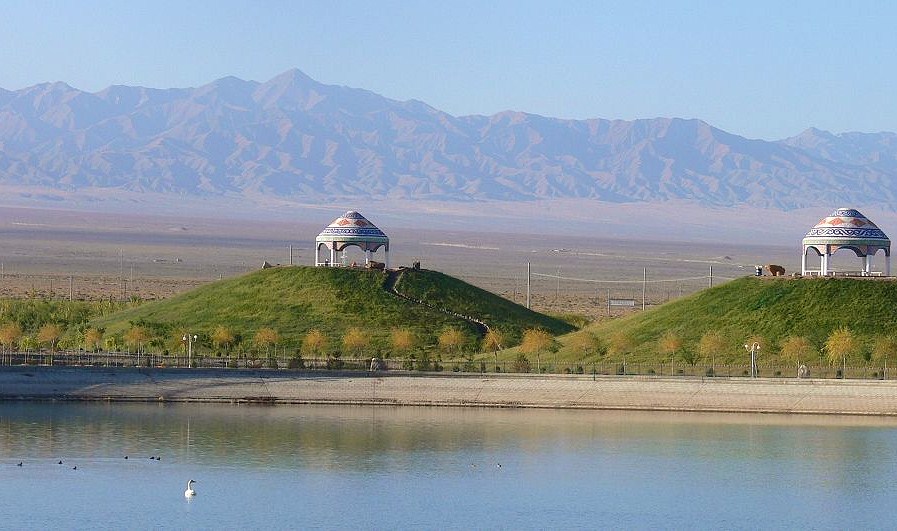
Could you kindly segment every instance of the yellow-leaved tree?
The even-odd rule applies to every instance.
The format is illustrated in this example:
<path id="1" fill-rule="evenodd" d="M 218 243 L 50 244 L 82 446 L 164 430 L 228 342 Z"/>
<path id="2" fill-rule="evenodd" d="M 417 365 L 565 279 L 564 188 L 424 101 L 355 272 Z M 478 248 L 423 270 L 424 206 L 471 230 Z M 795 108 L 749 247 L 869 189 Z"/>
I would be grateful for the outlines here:
<path id="1" fill-rule="evenodd" d="M 833 366 L 841 365 L 841 377 L 846 378 L 846 363 L 849 356 L 855 353 L 859 345 L 857 340 L 853 333 L 848 327 L 842 326 L 830 334 L 825 344 L 825 350 L 830 364 Z"/>

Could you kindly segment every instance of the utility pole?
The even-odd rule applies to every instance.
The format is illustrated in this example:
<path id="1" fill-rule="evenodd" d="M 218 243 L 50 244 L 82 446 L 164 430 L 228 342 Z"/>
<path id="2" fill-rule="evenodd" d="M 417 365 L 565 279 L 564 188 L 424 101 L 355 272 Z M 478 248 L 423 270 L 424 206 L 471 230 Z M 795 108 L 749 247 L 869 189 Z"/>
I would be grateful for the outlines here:
<path id="1" fill-rule="evenodd" d="M 527 271 L 526 294 L 526 308 L 531 310 L 531 263 L 527 261 Z"/>
<path id="2" fill-rule="evenodd" d="M 289 261 L 288 263 L 291 267 L 293 264 L 293 247 L 291 243 L 289 246 Z"/>
<path id="3" fill-rule="evenodd" d="M 643 268 L 643 281 L 642 304 L 642 310 L 644 311 L 646 308 L 646 294 L 647 272 L 647 268 Z"/>
<path id="4" fill-rule="evenodd" d="M 556 303 L 559 299 L 560 281 L 560 267 L 557 268 L 556 283 Z"/>
<path id="5" fill-rule="evenodd" d="M 712 264 L 708 267 L 710 268 L 709 275 L 709 283 L 708 287 L 712 288 L 713 286 L 713 269 Z"/>
<path id="6" fill-rule="evenodd" d="M 73 301 L 73 276 L 70 275 L 69 290 L 69 298 L 70 302 Z"/>

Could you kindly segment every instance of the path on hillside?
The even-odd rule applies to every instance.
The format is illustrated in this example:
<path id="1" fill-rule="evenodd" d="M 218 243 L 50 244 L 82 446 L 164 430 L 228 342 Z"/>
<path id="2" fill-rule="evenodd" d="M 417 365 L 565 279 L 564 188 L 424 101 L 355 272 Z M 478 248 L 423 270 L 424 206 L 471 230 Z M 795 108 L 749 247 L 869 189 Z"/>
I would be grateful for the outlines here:
<path id="1" fill-rule="evenodd" d="M 471 316 L 464 315 L 449 309 L 437 307 L 422 300 L 410 297 L 398 291 L 396 286 L 403 273 L 403 270 L 390 270 L 384 286 L 386 290 L 396 296 L 405 300 L 451 316 L 465 320 L 476 327 L 481 337 L 485 336 L 489 329 L 488 325 L 481 320 Z"/>

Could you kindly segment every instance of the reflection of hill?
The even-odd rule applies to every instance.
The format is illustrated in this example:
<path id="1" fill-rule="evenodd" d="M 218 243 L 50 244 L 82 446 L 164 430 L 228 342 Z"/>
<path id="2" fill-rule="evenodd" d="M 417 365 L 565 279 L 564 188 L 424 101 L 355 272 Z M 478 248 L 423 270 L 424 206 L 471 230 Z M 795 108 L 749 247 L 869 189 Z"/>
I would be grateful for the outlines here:
<path id="1" fill-rule="evenodd" d="M 0 430 L 0 457 L 86 457 L 120 459 L 126 454 L 138 459 L 160 454 L 164 464 L 186 460 L 243 467 L 291 467 L 357 470 L 400 470 L 430 454 L 458 454 L 460 460 L 471 454 L 501 455 L 510 451 L 537 456 L 560 452 L 582 454 L 633 451 L 645 459 L 661 459 L 676 455 L 693 455 L 708 463 L 724 467 L 727 460 L 790 455 L 796 447 L 808 449 L 801 462 L 808 472 L 820 476 L 849 462 L 874 460 L 875 446 L 861 427 L 895 426 L 895 420 L 866 418 L 603 412 L 316 406 L 284 407 L 205 405 L 7 403 L 2 406 L 4 429 Z"/>

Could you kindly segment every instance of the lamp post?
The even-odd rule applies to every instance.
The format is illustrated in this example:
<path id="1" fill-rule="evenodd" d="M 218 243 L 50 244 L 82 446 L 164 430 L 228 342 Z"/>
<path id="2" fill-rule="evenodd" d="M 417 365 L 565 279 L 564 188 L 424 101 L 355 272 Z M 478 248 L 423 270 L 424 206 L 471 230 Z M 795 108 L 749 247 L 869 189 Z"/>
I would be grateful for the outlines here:
<path id="1" fill-rule="evenodd" d="M 188 355 L 188 367 L 192 368 L 192 345 L 198 338 L 197 334 L 192 335 L 188 333 L 184 335 L 182 339 L 187 347 Z"/>
<path id="2" fill-rule="evenodd" d="M 745 344 L 744 347 L 746 350 L 750 352 L 751 358 L 751 377 L 754 378 L 756 377 L 756 361 L 755 363 L 756 354 L 760 349 L 760 344 L 757 342 L 753 342 L 751 345 Z"/>

